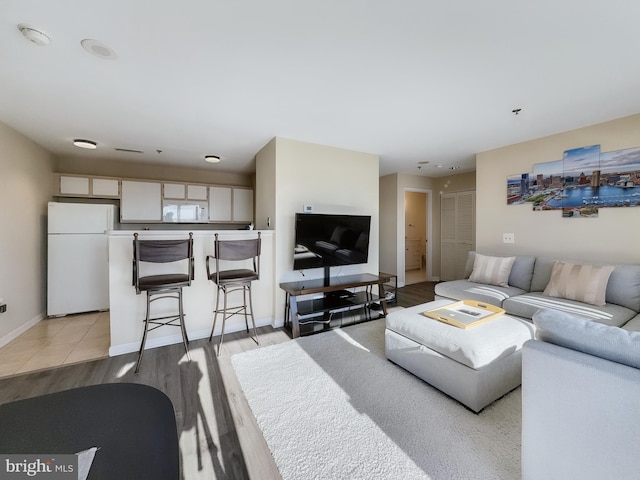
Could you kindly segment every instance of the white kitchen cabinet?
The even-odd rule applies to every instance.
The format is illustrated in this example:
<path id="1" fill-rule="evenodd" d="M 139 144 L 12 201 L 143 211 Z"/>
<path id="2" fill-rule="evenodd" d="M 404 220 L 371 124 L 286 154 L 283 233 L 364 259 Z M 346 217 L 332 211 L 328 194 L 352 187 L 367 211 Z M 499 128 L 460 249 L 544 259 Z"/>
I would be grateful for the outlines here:
<path id="1" fill-rule="evenodd" d="M 186 191 L 186 187 L 184 184 L 172 183 L 163 183 L 163 198 L 168 199 L 177 199 L 181 200 L 185 199 Z"/>
<path id="2" fill-rule="evenodd" d="M 208 190 L 206 185 L 192 185 L 188 184 L 187 187 L 187 200 L 201 200 L 205 201 L 208 199 L 207 190 Z"/>
<path id="3" fill-rule="evenodd" d="M 253 189 L 249 188 L 219 186 L 209 187 L 209 222 L 244 222 L 248 223 L 253 222 Z"/>
<path id="4" fill-rule="evenodd" d="M 84 196 L 89 196 L 90 192 L 90 181 L 89 177 L 60 175 L 59 180 L 59 190 L 61 195 L 68 195 L 75 196 L 79 195 Z"/>
<path id="5" fill-rule="evenodd" d="M 118 198 L 120 194 L 119 187 L 119 180 L 112 178 L 91 178 L 91 196 L 103 198 L 107 197 L 111 197 Z"/>
<path id="6" fill-rule="evenodd" d="M 119 198 L 119 178 L 95 177 L 86 175 L 60 174 L 55 173 L 54 176 L 54 190 L 53 194 L 57 196 L 99 198 Z"/>
<path id="7" fill-rule="evenodd" d="M 195 200 L 206 201 L 208 198 L 206 185 L 200 185 L 177 183 L 163 183 L 163 198 L 177 200 Z"/>
<path id="8" fill-rule="evenodd" d="M 212 222 L 228 222 L 232 220 L 232 187 L 221 187 L 217 186 L 215 187 L 209 187 L 209 220 Z"/>
<path id="9" fill-rule="evenodd" d="M 162 219 L 162 184 L 158 182 L 142 181 L 122 180 L 121 191 L 121 202 L 120 206 L 121 222 L 160 222 Z"/>
<path id="10" fill-rule="evenodd" d="M 236 222 L 253 222 L 253 190 L 248 188 L 233 188 L 233 198 L 232 219 Z"/>

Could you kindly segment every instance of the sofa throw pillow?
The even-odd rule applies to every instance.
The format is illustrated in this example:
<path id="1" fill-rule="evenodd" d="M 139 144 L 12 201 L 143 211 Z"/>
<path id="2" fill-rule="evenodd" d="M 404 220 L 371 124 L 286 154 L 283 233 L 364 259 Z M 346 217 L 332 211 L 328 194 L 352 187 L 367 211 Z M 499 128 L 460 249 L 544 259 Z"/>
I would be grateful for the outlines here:
<path id="1" fill-rule="evenodd" d="M 549 282 L 544 291 L 544 295 L 548 296 L 568 299 L 582 302 L 598 306 L 605 306 L 606 291 L 608 280 L 614 268 L 613 266 L 601 266 L 581 265 L 558 261 L 555 261 L 553 266 Z"/>
<path id="2" fill-rule="evenodd" d="M 605 325 L 583 316 L 551 309 L 541 309 L 533 315 L 532 321 L 536 327 L 536 339 L 592 355 L 636 368 L 640 368 L 640 332 L 632 332 L 616 327 Z"/>
<path id="3" fill-rule="evenodd" d="M 511 270 L 516 257 L 496 257 L 484 255 L 476 253 L 472 272 L 468 280 L 472 282 L 508 287 L 508 281 Z"/>

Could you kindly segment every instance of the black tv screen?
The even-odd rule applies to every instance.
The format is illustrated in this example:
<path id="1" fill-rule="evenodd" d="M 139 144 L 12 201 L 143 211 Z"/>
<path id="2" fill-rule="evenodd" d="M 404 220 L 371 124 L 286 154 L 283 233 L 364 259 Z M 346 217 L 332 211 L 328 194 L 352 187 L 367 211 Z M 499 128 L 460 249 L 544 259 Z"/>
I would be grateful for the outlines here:
<path id="1" fill-rule="evenodd" d="M 294 270 L 298 270 L 367 263 L 371 216 L 359 215 L 297 213 L 295 219 L 295 229 Z"/>

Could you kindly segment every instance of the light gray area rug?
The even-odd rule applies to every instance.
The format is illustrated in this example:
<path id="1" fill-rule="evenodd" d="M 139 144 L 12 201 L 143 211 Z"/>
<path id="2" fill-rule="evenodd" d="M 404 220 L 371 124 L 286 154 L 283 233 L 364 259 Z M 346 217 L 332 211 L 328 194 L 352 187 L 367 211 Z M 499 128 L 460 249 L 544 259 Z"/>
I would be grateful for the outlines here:
<path id="1" fill-rule="evenodd" d="M 335 479 L 416 479 L 447 480 L 520 479 L 521 395 L 518 389 L 476 414 L 387 360 L 384 354 L 384 319 L 381 319 L 235 355 L 232 362 L 244 392 L 284 480 Z"/>

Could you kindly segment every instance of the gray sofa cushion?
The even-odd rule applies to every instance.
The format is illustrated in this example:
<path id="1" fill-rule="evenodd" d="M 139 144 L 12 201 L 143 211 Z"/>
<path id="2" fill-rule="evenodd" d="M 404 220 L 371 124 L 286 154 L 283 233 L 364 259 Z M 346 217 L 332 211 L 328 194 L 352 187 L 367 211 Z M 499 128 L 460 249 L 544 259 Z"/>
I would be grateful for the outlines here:
<path id="1" fill-rule="evenodd" d="M 620 328 L 622 328 L 629 331 L 635 331 L 640 332 L 640 314 L 639 314 L 626 323 Z"/>
<path id="2" fill-rule="evenodd" d="M 607 286 L 606 297 L 606 302 L 624 306 L 640 313 L 640 265 L 616 265 L 611 275 Z"/>
<path id="3" fill-rule="evenodd" d="M 629 308 L 636 312 L 640 312 L 640 265 L 616 265 L 608 281 L 605 298 L 607 303 L 611 303 Z M 535 266 L 529 291 L 534 292 L 540 292 L 544 291 L 550 279 L 553 266 L 556 259 L 548 257 L 538 257 L 535 262 Z"/>
<path id="4" fill-rule="evenodd" d="M 545 296 L 540 292 L 532 292 L 506 299 L 502 305 L 507 314 L 531 319 L 536 312 L 540 309 L 548 308 L 572 314 L 581 315 L 599 323 L 612 326 L 622 326 L 637 314 L 634 311 L 623 306 L 612 304 L 606 304 L 603 306 L 595 306 L 576 301 L 552 297 Z"/>
<path id="5" fill-rule="evenodd" d="M 550 279 L 554 263 L 558 259 L 547 257 L 537 257 L 536 260 L 533 273 L 529 291 L 534 292 L 540 292 L 544 291 Z"/>
<path id="6" fill-rule="evenodd" d="M 510 287 L 515 287 L 524 291 L 529 291 L 534 270 L 534 266 L 536 261 L 536 256 L 517 255 L 515 260 L 511 269 L 508 282 Z M 475 260 L 475 251 L 469 252 L 465 266 L 464 278 L 468 279 L 471 274 Z"/>
<path id="7" fill-rule="evenodd" d="M 547 309 L 542 309 L 533 316 L 533 321 L 536 328 L 536 338 L 540 340 L 592 355 L 625 365 L 640 369 L 640 332 L 632 332 L 594 322 L 585 317 Z"/>
<path id="8" fill-rule="evenodd" d="M 503 287 L 471 282 L 467 280 L 455 280 L 436 284 L 434 290 L 437 297 L 459 300 L 474 300 L 488 303 L 497 306 L 502 306 L 503 301 L 509 297 L 526 293 L 526 291 L 522 289 L 514 287 Z"/>

